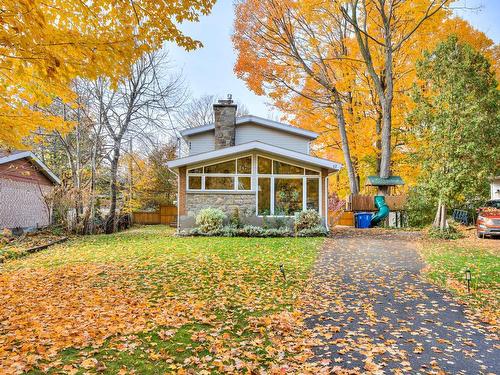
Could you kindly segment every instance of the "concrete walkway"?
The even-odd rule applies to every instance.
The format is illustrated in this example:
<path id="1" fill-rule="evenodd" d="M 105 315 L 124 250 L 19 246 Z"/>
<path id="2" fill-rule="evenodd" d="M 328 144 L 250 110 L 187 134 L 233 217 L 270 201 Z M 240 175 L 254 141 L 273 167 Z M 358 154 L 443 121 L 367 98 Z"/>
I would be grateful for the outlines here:
<path id="1" fill-rule="evenodd" d="M 375 234 L 368 232 L 348 231 L 327 240 L 315 269 L 315 273 L 305 304 L 308 316 L 307 323 L 319 341 L 315 351 L 317 361 L 330 372 L 355 373 L 470 374 L 496 374 L 500 369 L 500 354 L 498 337 L 485 326 L 468 318 L 462 306 L 455 302 L 449 294 L 422 280 L 420 272 L 424 265 L 417 253 L 413 233 Z"/>

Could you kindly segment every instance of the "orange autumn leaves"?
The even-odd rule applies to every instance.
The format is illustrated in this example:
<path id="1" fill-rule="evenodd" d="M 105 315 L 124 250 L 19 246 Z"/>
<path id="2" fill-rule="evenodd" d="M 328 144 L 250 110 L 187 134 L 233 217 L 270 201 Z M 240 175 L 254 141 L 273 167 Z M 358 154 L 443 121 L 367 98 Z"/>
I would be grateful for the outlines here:
<path id="1" fill-rule="evenodd" d="M 27 370 L 41 360 L 50 360 L 61 350 L 70 347 L 81 348 L 91 345 L 100 346 L 107 337 L 118 333 L 124 334 L 146 330 L 152 324 L 178 326 L 187 322 L 189 317 L 197 314 L 198 305 L 187 299 L 183 301 L 169 300 L 160 307 L 149 302 L 146 295 L 129 282 L 134 276 L 131 272 L 114 266 L 85 266 L 62 267 L 56 270 L 46 269 L 28 269 L 20 271 L 15 274 L 5 273 L 0 274 L 0 288 L 3 292 L 0 298 L 0 314 L 2 321 L 0 344 L 0 372 L 7 373 Z"/>
<path id="2" fill-rule="evenodd" d="M 66 122 L 61 113 L 50 113 L 49 107 L 56 97 L 66 103 L 74 102 L 75 96 L 70 86 L 71 81 L 77 77 L 94 79 L 100 76 L 110 77 L 115 82 L 129 74 L 129 68 L 140 55 L 160 48 L 165 41 L 171 41 L 188 50 L 200 47 L 201 43 L 183 34 L 178 25 L 184 21 L 197 21 L 200 15 L 210 13 L 215 0 L 186 0 L 173 2 L 166 0 L 145 0 L 123 1 L 97 0 L 87 2 L 76 0 L 7 0 L 2 2 L 0 38 L 0 144 L 19 147 L 23 138 L 41 126 L 48 130 L 66 128 L 71 124 Z"/>
<path id="3" fill-rule="evenodd" d="M 319 156 L 342 161 L 346 153 L 342 151 L 336 111 L 332 106 L 333 88 L 339 92 L 342 102 L 352 162 L 363 187 L 365 176 L 376 174 L 381 151 L 381 110 L 374 83 L 368 71 L 355 36 L 341 9 L 353 1 L 317 2 L 306 0 L 263 1 L 245 0 L 237 4 L 233 42 L 238 54 L 235 69 L 236 74 L 245 81 L 250 89 L 261 95 L 267 95 L 293 124 L 321 133 L 311 150 Z M 455 34 L 483 53 L 495 64 L 498 73 L 498 49 L 490 39 L 460 18 L 454 18 L 452 12 L 444 8 L 423 23 L 417 24 L 429 7 L 436 7 L 439 2 L 419 0 L 410 2 L 386 2 L 384 6 L 390 7 L 394 19 L 391 25 L 394 45 L 398 43 L 416 26 L 416 31 L 393 53 L 392 74 L 394 81 L 394 96 L 392 110 L 392 174 L 401 175 L 407 184 L 414 184 L 420 170 L 410 158 L 412 152 L 423 140 L 412 137 L 405 118 L 414 106 L 409 93 L 416 82 L 415 64 L 425 50 L 431 50 L 450 35 Z M 385 49 L 379 42 L 384 40 L 379 13 L 376 9 L 378 1 L 357 2 L 367 8 L 359 14 L 369 14 L 365 21 L 371 33 L 366 39 L 377 75 L 384 77 Z M 342 195 L 349 193 L 346 168 L 339 173 L 339 184 L 335 188 Z"/>
<path id="4" fill-rule="evenodd" d="M 109 368 L 125 354 L 139 361 L 144 354 L 147 365 L 162 367 L 166 372 L 201 371 L 220 371 L 237 373 L 272 368 L 277 372 L 284 367 L 302 366 L 305 359 L 310 356 L 311 338 L 302 334 L 301 315 L 286 309 L 294 304 L 303 286 L 317 246 L 322 242 L 317 239 L 253 239 L 181 238 L 171 237 L 165 229 L 139 228 L 112 236 L 94 236 L 75 240 L 25 259 L 6 262 L 0 276 L 0 373 L 15 373 L 33 369 L 71 372 Z M 279 262 L 285 262 L 289 276 L 288 284 L 284 284 L 278 268 Z M 67 348 L 76 348 L 77 355 L 67 360 L 61 352 Z M 150 335 L 158 335 L 160 342 L 150 342 Z M 177 331 L 184 331 L 184 340 L 177 336 Z"/>

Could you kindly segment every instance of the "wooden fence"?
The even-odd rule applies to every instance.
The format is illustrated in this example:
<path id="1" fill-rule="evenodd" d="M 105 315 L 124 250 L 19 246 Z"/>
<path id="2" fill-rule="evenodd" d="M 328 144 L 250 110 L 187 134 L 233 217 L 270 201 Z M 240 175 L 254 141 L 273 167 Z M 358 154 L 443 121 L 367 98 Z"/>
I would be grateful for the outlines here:
<path id="1" fill-rule="evenodd" d="M 370 195 L 354 195 L 352 194 L 348 196 L 346 203 L 346 211 L 378 211 L 374 204 L 374 197 Z M 399 195 L 395 196 L 386 196 L 385 199 L 387 204 L 392 211 L 404 210 L 407 200 L 407 195 Z"/>
<path id="2" fill-rule="evenodd" d="M 148 211 L 137 211 L 132 213 L 132 220 L 134 224 L 140 224 L 149 225 L 158 224 L 171 225 L 176 223 L 177 217 L 177 206 L 160 206 L 160 210 L 152 212 Z"/>
<path id="3" fill-rule="evenodd" d="M 328 221 L 330 226 L 340 225 L 353 226 L 354 226 L 354 213 L 352 212 L 342 211 L 344 212 L 337 213 L 329 212 L 329 217 Z"/>

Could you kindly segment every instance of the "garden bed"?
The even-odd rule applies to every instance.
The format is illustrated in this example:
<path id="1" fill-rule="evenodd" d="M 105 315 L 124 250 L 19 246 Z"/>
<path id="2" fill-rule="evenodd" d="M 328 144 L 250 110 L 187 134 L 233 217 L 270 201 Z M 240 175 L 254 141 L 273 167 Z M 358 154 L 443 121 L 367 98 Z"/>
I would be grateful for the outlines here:
<path id="1" fill-rule="evenodd" d="M 0 239 L 0 263 L 1 263 L 9 259 L 21 258 L 20 257 L 43 250 L 53 245 L 66 241 L 67 237 L 47 229 L 35 232 L 27 233 L 20 236 L 13 236 L 8 232 L 6 230 Z"/>

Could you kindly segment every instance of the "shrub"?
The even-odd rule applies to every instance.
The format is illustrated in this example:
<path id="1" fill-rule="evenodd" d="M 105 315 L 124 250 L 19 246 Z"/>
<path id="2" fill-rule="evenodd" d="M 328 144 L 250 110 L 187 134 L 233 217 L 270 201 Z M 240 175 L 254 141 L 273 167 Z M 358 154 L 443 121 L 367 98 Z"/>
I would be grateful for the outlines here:
<path id="1" fill-rule="evenodd" d="M 275 217 L 274 220 L 274 224 L 273 222 L 272 228 L 278 229 L 287 227 L 287 221 L 285 218 L 281 217 Z"/>
<path id="2" fill-rule="evenodd" d="M 257 226 L 247 225 L 246 225 L 238 231 L 238 232 L 240 236 L 253 237 L 262 237 L 265 230 L 262 228 Z"/>
<path id="3" fill-rule="evenodd" d="M 221 232 L 221 236 L 228 237 L 237 237 L 239 234 L 239 229 L 233 226 L 227 226 L 223 228 Z"/>
<path id="4" fill-rule="evenodd" d="M 242 227 L 242 223 L 240 218 L 239 209 L 236 207 L 233 211 L 230 217 L 230 226 L 234 228 L 240 228 Z"/>
<path id="5" fill-rule="evenodd" d="M 302 211 L 295 214 L 295 225 L 296 231 L 300 231 L 304 229 L 309 229 L 321 226 L 321 218 L 318 212 L 314 210 L 310 209 L 311 210 Z"/>
<path id="6" fill-rule="evenodd" d="M 430 228 L 427 233 L 429 237 L 435 239 L 454 240 L 459 239 L 464 237 L 464 235 L 452 224 L 451 223 L 447 229 L 441 230 L 439 228 L 431 227 Z"/>
<path id="7" fill-rule="evenodd" d="M 305 228 L 298 231 L 297 232 L 297 236 L 300 237 L 307 237 L 324 236 L 328 235 L 328 231 L 324 226 L 320 225 L 310 228 Z"/>
<path id="8" fill-rule="evenodd" d="M 205 208 L 200 211 L 196 217 L 196 224 L 199 230 L 202 234 L 206 234 L 213 233 L 220 231 L 223 227 L 223 223 L 226 216 L 220 209 L 212 208 Z"/>
<path id="9" fill-rule="evenodd" d="M 269 229 L 270 227 L 268 220 L 266 215 L 265 214 L 262 218 L 262 228 L 265 229 Z"/>
<path id="10" fill-rule="evenodd" d="M 273 228 L 265 229 L 263 233 L 263 236 L 266 237 L 286 237 L 291 235 L 291 231 L 286 227 L 283 227 L 279 228 Z"/>

